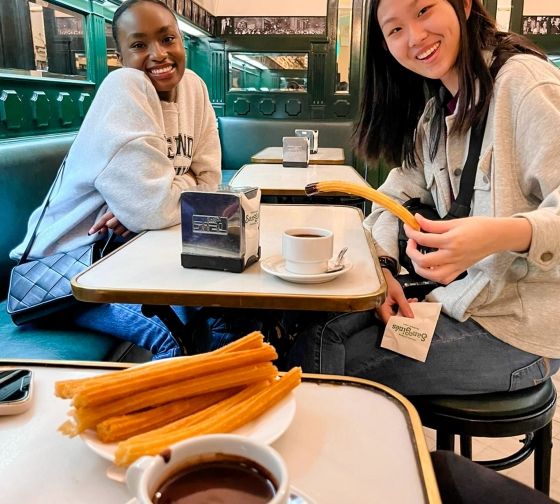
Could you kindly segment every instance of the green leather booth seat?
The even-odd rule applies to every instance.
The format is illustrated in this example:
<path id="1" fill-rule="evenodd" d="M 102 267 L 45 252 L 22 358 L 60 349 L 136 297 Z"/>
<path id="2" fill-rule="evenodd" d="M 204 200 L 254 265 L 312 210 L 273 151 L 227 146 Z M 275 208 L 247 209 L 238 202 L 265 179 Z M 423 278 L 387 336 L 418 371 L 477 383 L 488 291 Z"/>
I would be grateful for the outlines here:
<path id="1" fill-rule="evenodd" d="M 75 132 L 66 134 L 48 135 L 0 142 L 0 213 L 3 223 L 0 244 L 0 301 L 6 299 L 10 272 L 14 264 L 8 254 L 24 237 L 29 216 L 33 210 L 39 206 L 45 197 L 61 163 L 75 136 Z M 151 354 L 140 348 L 117 339 L 100 333 L 73 328 L 68 328 L 61 324 L 57 326 L 49 326 L 42 324 L 19 327 L 15 326 L 6 312 L 6 302 L 0 302 L 0 359 L 89 360 L 104 360 L 138 362 L 149 360 Z M 223 172 L 223 180 L 226 184 L 236 171 L 231 170 Z"/>
<path id="2" fill-rule="evenodd" d="M 60 135 L 51 135 L 34 138 L 3 141 L 0 145 L 0 214 L 4 223 L 2 227 L 2 238 L 0 242 L 0 299 L 4 298 L 6 294 L 10 271 L 13 263 L 9 257 L 10 250 L 18 244 L 24 237 L 29 216 L 34 209 L 40 205 L 46 195 L 60 165 L 73 140 L 75 133 Z"/>
<path id="3" fill-rule="evenodd" d="M 0 307 L 0 359 L 74 360 L 107 361 L 121 361 L 134 362 L 147 360 L 148 354 L 143 350 L 104 334 L 77 328 L 67 328 L 61 323 L 57 325 L 44 323 L 30 324 L 19 327 L 15 326 L 6 311 L 6 302 L 1 302 Z"/>
<path id="4" fill-rule="evenodd" d="M 354 162 L 350 141 L 353 130 L 353 122 L 318 121 L 272 120 L 232 117 L 218 117 L 218 127 L 222 152 L 222 170 L 237 170 L 243 165 L 251 162 L 251 156 L 266 147 L 282 146 L 282 137 L 287 136 L 295 136 L 294 129 L 317 129 L 319 133 L 319 147 L 339 147 L 344 149 L 345 155 L 345 164 L 353 166 Z"/>
<path id="5" fill-rule="evenodd" d="M 73 140 L 75 133 L 58 135 L 48 135 L 26 139 L 13 140 L 0 142 L 0 214 L 2 218 L 2 237 L 0 241 L 0 300 L 5 299 L 9 280 L 10 271 L 14 263 L 9 257 L 9 251 L 23 239 L 29 215 L 44 199 L 60 165 Z M 0 359 L 89 360 L 122 360 L 133 362 L 149 360 L 149 354 L 145 351 L 115 338 L 96 332 L 64 327 L 63 322 L 56 326 L 43 324 L 18 327 L 14 325 L 6 311 L 6 301 L 0 303 Z"/>

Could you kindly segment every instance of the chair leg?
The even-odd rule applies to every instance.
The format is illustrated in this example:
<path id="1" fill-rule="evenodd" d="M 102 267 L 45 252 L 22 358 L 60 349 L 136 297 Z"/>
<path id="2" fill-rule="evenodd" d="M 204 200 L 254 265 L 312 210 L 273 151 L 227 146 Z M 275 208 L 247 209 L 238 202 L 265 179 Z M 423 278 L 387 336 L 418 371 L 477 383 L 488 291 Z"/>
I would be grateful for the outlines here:
<path id="1" fill-rule="evenodd" d="M 472 460 L 472 437 L 470 436 L 464 435 L 460 435 L 460 451 L 461 455 L 471 460 Z"/>
<path id="2" fill-rule="evenodd" d="M 551 458 L 552 443 L 552 421 L 548 424 L 534 433 L 534 488 L 549 496 L 550 488 Z"/>
<path id="3" fill-rule="evenodd" d="M 436 446 L 437 450 L 445 450 L 454 451 L 454 434 L 439 430 L 436 433 Z"/>

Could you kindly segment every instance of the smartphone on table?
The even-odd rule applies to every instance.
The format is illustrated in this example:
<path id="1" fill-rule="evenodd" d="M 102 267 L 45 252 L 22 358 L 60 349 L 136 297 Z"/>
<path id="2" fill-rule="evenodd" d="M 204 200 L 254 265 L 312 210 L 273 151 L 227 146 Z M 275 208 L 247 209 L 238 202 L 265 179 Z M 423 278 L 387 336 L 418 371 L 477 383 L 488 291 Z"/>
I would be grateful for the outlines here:
<path id="1" fill-rule="evenodd" d="M 32 371 L 27 369 L 4 369 L 0 371 L 0 415 L 11 415 L 21 413 L 25 411 L 31 406 L 33 389 L 32 384 Z"/>

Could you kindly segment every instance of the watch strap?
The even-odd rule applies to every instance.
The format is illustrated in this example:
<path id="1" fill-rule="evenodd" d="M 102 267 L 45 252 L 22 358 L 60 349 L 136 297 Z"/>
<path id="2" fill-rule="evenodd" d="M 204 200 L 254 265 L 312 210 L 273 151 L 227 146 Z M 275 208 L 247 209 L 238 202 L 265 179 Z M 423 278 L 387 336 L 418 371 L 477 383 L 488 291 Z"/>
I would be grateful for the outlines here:
<path id="1" fill-rule="evenodd" d="M 387 256 L 381 256 L 378 258 L 380 264 L 382 268 L 388 269 L 395 278 L 398 274 L 398 263 L 394 258 Z"/>

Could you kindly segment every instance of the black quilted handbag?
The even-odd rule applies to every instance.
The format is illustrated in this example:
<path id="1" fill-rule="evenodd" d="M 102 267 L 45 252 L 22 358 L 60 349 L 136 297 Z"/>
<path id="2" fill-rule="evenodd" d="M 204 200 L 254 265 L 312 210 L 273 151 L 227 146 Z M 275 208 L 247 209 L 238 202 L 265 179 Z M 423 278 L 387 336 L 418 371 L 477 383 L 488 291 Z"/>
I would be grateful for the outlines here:
<path id="1" fill-rule="evenodd" d="M 11 272 L 7 304 L 7 311 L 16 325 L 20 325 L 46 316 L 68 307 L 77 302 L 72 294 L 70 280 L 93 263 L 94 248 L 96 244 L 83 246 L 69 252 L 63 252 L 39 259 L 21 263 L 14 267 Z"/>
<path id="2" fill-rule="evenodd" d="M 73 297 L 70 279 L 88 267 L 105 252 L 114 235 L 110 234 L 101 252 L 97 253 L 99 242 L 83 246 L 68 252 L 62 252 L 39 259 L 26 261 L 36 237 L 38 228 L 42 220 L 50 201 L 50 197 L 55 186 L 64 169 L 66 157 L 62 163 L 47 196 L 42 212 L 38 220 L 33 233 L 21 258 L 16 266 L 12 268 L 9 286 L 7 304 L 7 311 L 16 325 L 21 325 L 46 316 L 68 307 L 79 302 Z"/>

